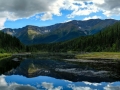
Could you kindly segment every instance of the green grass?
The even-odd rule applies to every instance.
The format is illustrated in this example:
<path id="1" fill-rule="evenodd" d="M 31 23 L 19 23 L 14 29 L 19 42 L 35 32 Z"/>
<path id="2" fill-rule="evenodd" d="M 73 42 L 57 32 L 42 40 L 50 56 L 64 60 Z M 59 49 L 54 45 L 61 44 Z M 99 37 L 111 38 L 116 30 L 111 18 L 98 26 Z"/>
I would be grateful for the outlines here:
<path id="1" fill-rule="evenodd" d="M 120 52 L 93 52 L 91 53 L 79 54 L 75 56 L 77 59 L 120 59 Z"/>
<path id="2" fill-rule="evenodd" d="M 0 53 L 0 60 L 4 59 L 5 58 L 11 57 L 13 55 L 10 53 Z"/>

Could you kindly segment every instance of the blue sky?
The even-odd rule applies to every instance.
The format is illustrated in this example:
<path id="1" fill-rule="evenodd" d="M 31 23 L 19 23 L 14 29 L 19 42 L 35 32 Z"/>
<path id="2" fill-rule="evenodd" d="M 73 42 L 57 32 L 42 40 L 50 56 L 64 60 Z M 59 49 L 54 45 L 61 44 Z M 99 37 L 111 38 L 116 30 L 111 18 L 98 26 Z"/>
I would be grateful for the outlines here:
<path id="1" fill-rule="evenodd" d="M 118 0 L 1 0 L 0 3 L 0 24 L 0 29 L 5 28 L 19 28 L 23 27 L 27 25 L 46 26 L 53 25 L 53 24 L 66 22 L 72 20 L 80 20 L 97 19 L 97 18 L 104 19 L 115 19 L 120 20 L 120 1 Z"/>

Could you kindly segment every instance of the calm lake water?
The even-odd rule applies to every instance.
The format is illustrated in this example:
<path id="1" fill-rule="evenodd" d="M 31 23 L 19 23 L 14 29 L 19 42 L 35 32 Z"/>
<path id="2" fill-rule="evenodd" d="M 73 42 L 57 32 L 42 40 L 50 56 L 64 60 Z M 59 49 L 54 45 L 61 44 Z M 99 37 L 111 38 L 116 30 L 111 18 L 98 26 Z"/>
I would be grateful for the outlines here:
<path id="1" fill-rule="evenodd" d="M 50 54 L 39 54 L 28 56 L 14 56 L 11 58 L 4 60 L 0 60 L 0 90 L 120 90 L 120 62 L 116 61 L 109 60 L 109 63 L 108 60 L 85 60 L 83 63 L 83 60 L 78 60 L 74 59 L 74 55 L 62 54 L 54 54 L 48 53 Z"/>

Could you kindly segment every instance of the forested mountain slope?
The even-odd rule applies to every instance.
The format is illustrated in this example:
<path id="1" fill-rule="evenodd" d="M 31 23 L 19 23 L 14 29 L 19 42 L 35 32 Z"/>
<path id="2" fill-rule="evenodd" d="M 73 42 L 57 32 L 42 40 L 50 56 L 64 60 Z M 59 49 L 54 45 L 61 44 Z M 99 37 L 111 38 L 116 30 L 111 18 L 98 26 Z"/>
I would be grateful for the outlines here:
<path id="1" fill-rule="evenodd" d="M 114 25 L 107 27 L 98 33 L 94 35 L 85 36 L 74 39 L 69 41 L 58 43 L 48 44 L 44 44 L 34 45 L 29 48 L 35 48 L 36 50 L 47 51 L 61 52 L 62 50 L 62 52 L 65 51 L 65 52 L 68 51 L 79 51 L 83 52 L 84 51 L 88 52 L 95 51 L 120 51 L 120 22 L 115 23 Z"/>
<path id="2" fill-rule="evenodd" d="M 18 38 L 17 40 L 17 38 L 10 35 L 4 33 L 0 31 L 0 53 L 7 52 L 17 52 L 24 51 L 25 47 L 19 40 Z"/>

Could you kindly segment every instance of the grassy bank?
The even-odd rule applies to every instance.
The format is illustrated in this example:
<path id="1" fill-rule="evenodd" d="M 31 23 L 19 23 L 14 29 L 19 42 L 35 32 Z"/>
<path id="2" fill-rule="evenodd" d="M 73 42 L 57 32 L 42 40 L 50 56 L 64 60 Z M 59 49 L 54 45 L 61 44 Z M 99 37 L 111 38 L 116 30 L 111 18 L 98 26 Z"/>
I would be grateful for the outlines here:
<path id="1" fill-rule="evenodd" d="M 0 53 L 0 60 L 6 58 L 11 57 L 13 55 L 10 53 Z"/>
<path id="2" fill-rule="evenodd" d="M 75 56 L 77 59 L 120 59 L 120 52 L 93 52 L 89 53 L 79 54 Z"/>

